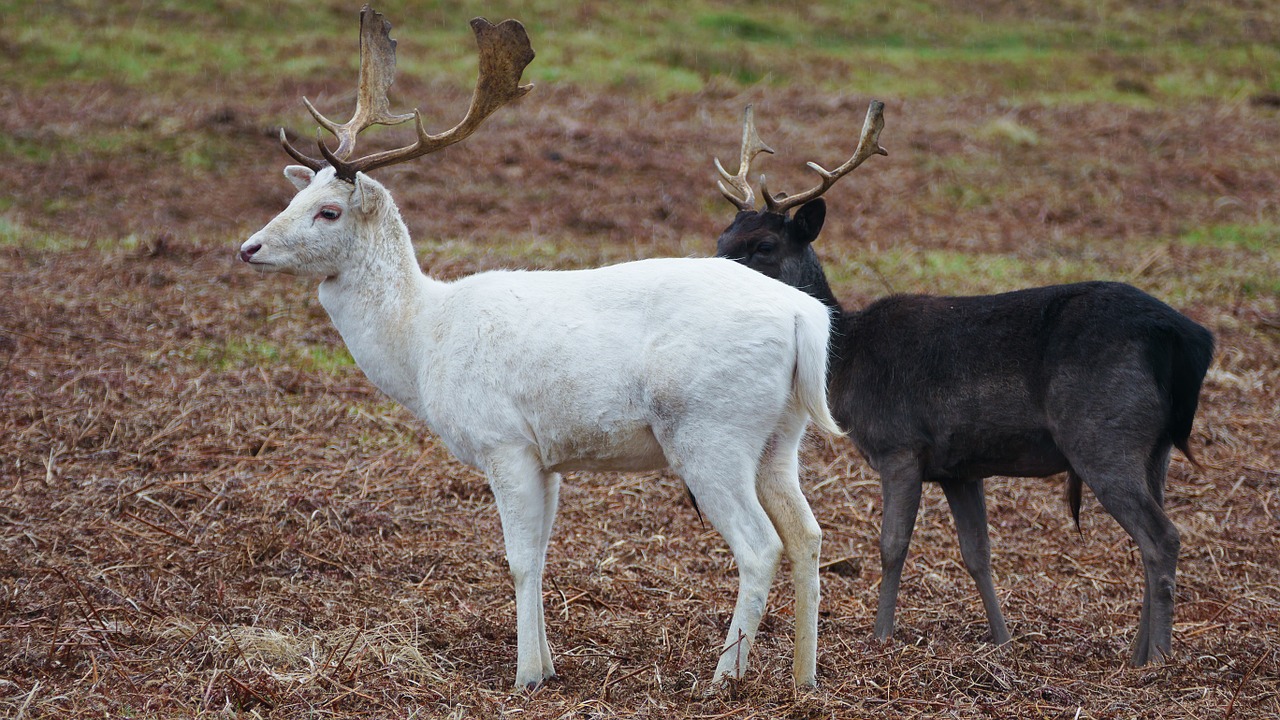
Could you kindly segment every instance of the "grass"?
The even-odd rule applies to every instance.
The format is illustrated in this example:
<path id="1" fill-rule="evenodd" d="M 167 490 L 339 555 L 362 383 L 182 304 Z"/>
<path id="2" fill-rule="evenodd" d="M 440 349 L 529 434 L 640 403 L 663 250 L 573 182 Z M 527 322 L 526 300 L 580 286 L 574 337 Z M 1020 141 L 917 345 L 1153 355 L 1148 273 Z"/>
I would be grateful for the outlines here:
<path id="1" fill-rule="evenodd" d="M 1067 252 L 1035 257 L 1018 254 L 984 253 L 918 248 L 895 248 L 826 258 L 825 266 L 830 283 L 841 293 L 862 297 L 874 297 L 890 293 L 921 293 L 955 295 L 997 293 L 1037 285 L 1098 280 L 1114 280 L 1138 285 L 1180 308 L 1230 298 L 1259 301 L 1275 310 L 1280 309 L 1280 259 L 1274 242 L 1267 252 L 1232 252 L 1203 262 L 1193 274 L 1179 273 L 1170 252 L 1171 242 L 1154 240 L 1136 244 L 1118 256 L 1090 257 Z M 1235 251 L 1251 240 L 1227 233 L 1231 239 L 1210 246 Z"/>
<path id="2" fill-rule="evenodd" d="M 1178 241 L 1190 246 L 1202 246 L 1237 249 L 1254 251 L 1270 262 L 1280 262 L 1280 225 L 1267 223 L 1252 225 L 1229 224 L 1221 225 L 1210 225 L 1194 229 L 1181 236 Z"/>
<path id="3" fill-rule="evenodd" d="M 493 118 L 466 146 L 384 175 L 414 232 L 420 262 L 444 279 L 488 268 L 576 268 L 653 255 L 707 255 L 733 213 L 714 191 L 711 155 L 735 163 L 738 113 L 751 101 L 778 156 L 762 166 L 780 190 L 813 183 L 802 162 L 839 163 L 872 92 L 891 105 L 882 142 L 890 151 L 832 190 L 820 248 L 837 294 L 856 303 L 891 292 L 978 293 L 1086 279 L 1125 280 L 1154 293 L 1213 329 L 1219 346 L 1192 437 L 1201 466 L 1174 459 L 1166 507 L 1183 533 L 1174 663 L 1135 671 L 1120 665 L 1140 607 L 1139 554 L 1099 508 L 1086 508 L 1084 534 L 1070 530 L 1054 481 L 989 482 L 997 582 L 1016 640 L 991 648 L 937 487 L 926 490 L 893 643 L 872 641 L 878 527 L 876 477 L 847 442 L 815 439 L 806 446 L 804 483 L 824 529 L 824 557 L 849 560 L 825 576 L 819 692 L 794 693 L 787 679 L 791 633 L 785 568 L 771 598 L 752 674 L 724 694 L 703 692 L 733 599 L 732 563 L 673 475 L 567 475 L 546 578 L 547 623 L 562 680 L 532 695 L 509 691 L 515 646 L 510 580 L 493 500 L 484 480 L 359 375 L 307 279 L 257 275 L 234 263 L 232 250 L 290 197 L 270 125 L 311 135 L 300 93 L 340 119 L 350 110 L 358 0 L 1 1 L 0 147 L 0 429 L 0 715 L 28 717 L 880 717 L 1240 717 L 1277 713 L 1277 441 L 1274 429 L 1280 374 L 1280 227 L 1277 112 L 1263 94 L 1280 90 L 1280 9 L 1254 2 L 1136 4 L 1120 0 L 974 4 L 837 2 L 489 3 L 487 15 L 523 17 L 539 55 L 527 73 L 539 91 Z M 391 105 L 463 104 L 476 67 L 466 4 L 385 1 L 402 54 Z"/>
<path id="4" fill-rule="evenodd" d="M 10 248 L 27 252 L 60 252 L 87 246 L 91 241 L 59 233 L 36 231 L 19 222 L 0 215 L 0 248 Z"/>
<path id="5" fill-rule="evenodd" d="M 1280 311 L 1280 227 L 1272 223 L 1246 224 L 1206 224 L 1173 237 L 1156 237 L 1110 246 L 1074 241 L 1050 248 L 1024 249 L 1013 252 L 979 252 L 931 247 L 919 244 L 856 248 L 838 246 L 821 251 L 828 278 L 837 293 L 871 298 L 888 293 L 976 294 L 1001 292 L 1034 285 L 1099 280 L 1112 280 L 1136 284 L 1179 307 L 1239 299 L 1257 302 L 1275 312 Z M 1194 262 L 1195 272 L 1184 272 L 1186 262 Z M 1187 252 L 1195 253 L 1194 260 L 1187 259 Z"/>
<path id="6" fill-rule="evenodd" d="M 625 4 L 495 3 L 485 8 L 491 19 L 512 16 L 525 20 L 540 56 L 530 70 L 531 79 L 624 90 L 657 98 L 698 91 L 711 82 L 791 84 L 801 81 L 824 92 L 861 92 L 893 97 L 925 97 L 962 91 L 997 94 L 1013 102 L 1143 101 L 1149 97 L 1226 99 L 1280 88 L 1280 51 L 1275 43 L 1280 11 L 1241 4 L 1140 9 L 1068 2 L 1053 14 L 943 11 L 933 2 L 902 3 L 891 8 L 866 2 L 828 3 L 804 7 L 758 3 L 730 6 L 709 0 L 677 4 Z M 36 87 L 69 81 L 181 87 L 193 78 L 216 78 L 232 84 L 257 85 L 271 79 L 317 80 L 355 67 L 354 59 L 333 57 L 334 48 L 351 46 L 355 36 L 343 20 L 355 15 L 349 3 L 254 2 L 111 4 L 75 0 L 53 6 L 0 3 L 5 15 L 22 12 L 25 21 L 2 31 L 26 70 L 8 81 Z M 449 3 L 417 3 L 411 24 L 399 19 L 396 34 L 403 44 L 401 70 L 419 77 L 466 77 L 452 72 L 473 66 L 465 23 L 473 10 Z"/>
<path id="7" fill-rule="evenodd" d="M 1098 262 L 1061 255 L 1031 259 L 1012 254 L 980 253 L 910 247 L 861 252 L 849 257 L 826 258 L 825 267 L 832 286 L 862 296 L 879 296 L 888 293 L 969 294 L 1006 291 L 1037 284 L 1049 284 L 1106 278 L 1111 273 Z"/>
<path id="8" fill-rule="evenodd" d="M 193 363 L 199 367 L 223 372 L 268 366 L 281 367 L 286 366 L 305 371 L 335 374 L 346 372 L 355 367 L 355 362 L 344 346 L 298 345 L 280 345 L 252 339 L 222 339 L 216 342 L 193 344 L 180 353 L 180 357 Z"/>

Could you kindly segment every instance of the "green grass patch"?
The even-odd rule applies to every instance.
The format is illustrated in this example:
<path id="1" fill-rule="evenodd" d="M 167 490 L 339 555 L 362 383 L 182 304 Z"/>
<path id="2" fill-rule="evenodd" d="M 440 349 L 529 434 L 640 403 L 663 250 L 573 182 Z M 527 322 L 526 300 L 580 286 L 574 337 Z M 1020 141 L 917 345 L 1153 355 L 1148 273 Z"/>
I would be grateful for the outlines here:
<path id="1" fill-rule="evenodd" d="M 220 371 L 265 366 L 290 365 L 302 370 L 336 374 L 356 365 L 345 347 L 310 346 L 306 345 L 277 346 L 266 342 L 251 340 L 228 340 L 221 343 L 193 345 L 182 355 L 188 360 L 202 366 Z"/>
<path id="2" fill-rule="evenodd" d="M 305 351 L 305 357 L 310 363 L 311 368 L 323 372 L 334 374 L 356 366 L 355 362 L 346 347 L 309 346 Z"/>
<path id="3" fill-rule="evenodd" d="M 1114 271 L 1090 259 L 1064 255 L 1030 258 L 1007 254 L 961 252 L 948 250 L 924 250 L 916 248 L 895 248 L 887 250 L 869 251 L 848 257 L 824 259 L 824 268 L 833 287 L 849 289 L 859 294 L 877 296 L 893 293 L 919 293 L 953 295 L 996 293 L 1030 286 L 1109 278 L 1114 276 Z"/>
<path id="4" fill-rule="evenodd" d="M 794 45 L 794 36 L 779 23 L 771 22 L 762 18 L 749 16 L 738 12 L 716 12 L 700 16 L 696 24 L 702 30 L 720 38 L 738 41 L 782 43 L 789 45 Z"/>
<path id="5" fill-rule="evenodd" d="M 1205 246 L 1223 248 L 1234 248 L 1257 252 L 1275 261 L 1280 255 L 1280 226 L 1271 224 L 1249 225 L 1226 224 L 1206 226 L 1192 230 L 1179 237 L 1177 241 L 1190 246 Z"/>
<path id="6" fill-rule="evenodd" d="M 187 358 L 200 365 L 222 371 L 259 365 L 264 362 L 274 364 L 279 362 L 282 354 L 279 348 L 266 343 L 254 341 L 233 341 L 218 345 L 196 345 Z"/>
<path id="7" fill-rule="evenodd" d="M 524 20 L 538 55 L 528 72 L 529 79 L 626 90 L 654 98 L 700 91 L 708 82 L 802 84 L 824 92 L 858 92 L 897 97 L 995 93 L 1013 101 L 1148 103 L 1157 98 L 1237 98 L 1245 94 L 1280 89 L 1280 47 L 1252 27 L 1275 27 L 1279 10 L 1203 4 L 1192 9 L 1175 6 L 1112 7 L 1080 2 L 1046 5 L 1024 13 L 1009 7 L 976 12 L 925 2 L 883 3 L 827 1 L 800 6 L 754 2 L 732 5 L 706 0 L 677 3 L 567 3 L 505 0 L 483 9 L 491 21 L 513 16 Z M 51 82 L 112 82 L 178 92 L 214 85 L 229 89 L 278 85 L 282 80 L 319 81 L 353 72 L 357 64 L 356 6 L 339 0 L 260 2 L 233 0 L 137 4 L 68 0 L 55 6 L 0 1 L 0 12 L 23 19 L 0 30 L 0 39 L 17 53 L 22 71 L 8 73 L 7 81 L 38 87 Z M 426 3 L 409 13 L 387 10 L 400 46 L 399 69 L 420 78 L 470 84 L 476 57 L 466 22 L 477 9 L 454 3 Z"/>
<path id="8" fill-rule="evenodd" d="M 1179 285 L 1184 286 L 1188 298 L 1232 296 L 1253 299 L 1269 299 L 1273 306 L 1280 310 L 1280 225 L 1269 223 L 1254 224 L 1216 224 L 1193 229 L 1176 238 L 1175 242 L 1190 248 L 1213 251 L 1214 261 L 1200 263 L 1197 272 L 1180 280 Z"/>
<path id="9" fill-rule="evenodd" d="M 26 251 L 57 252 L 86 247 L 90 242 L 62 234 L 34 230 L 5 216 L 0 216 L 0 248 L 15 248 Z"/>
<path id="10" fill-rule="evenodd" d="M 54 154 L 53 148 L 48 144 L 30 136 L 22 137 L 0 132 L 0 155 L 9 158 L 13 158 L 40 163 L 46 163 L 50 161 Z"/>

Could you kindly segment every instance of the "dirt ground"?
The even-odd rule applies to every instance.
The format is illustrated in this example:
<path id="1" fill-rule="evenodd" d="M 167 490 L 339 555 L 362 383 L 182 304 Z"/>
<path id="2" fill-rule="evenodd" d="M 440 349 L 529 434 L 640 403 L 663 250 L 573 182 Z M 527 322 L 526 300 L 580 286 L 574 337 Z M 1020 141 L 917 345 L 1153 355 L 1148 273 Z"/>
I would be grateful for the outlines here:
<path id="1" fill-rule="evenodd" d="M 12 717 L 691 717 L 1251 718 L 1280 716 L 1280 438 L 1280 318 L 1274 293 L 1242 288 L 1220 269 L 1250 264 L 1237 248 L 1160 241 L 1203 223 L 1276 223 L 1280 114 L 1265 101 L 1164 110 L 996 106 L 981 99 L 891 103 L 882 142 L 889 150 L 831 192 L 822 252 L 833 261 L 904 248 L 1088 261 L 1167 299 L 1215 332 L 1219 350 L 1192 437 L 1200 468 L 1175 455 L 1168 482 L 1168 511 L 1183 535 L 1172 662 L 1135 670 L 1124 665 L 1142 599 L 1141 564 L 1134 544 L 1090 497 L 1077 535 L 1061 499 L 1062 479 L 988 481 L 996 582 L 1014 641 L 991 647 L 976 590 L 962 565 L 941 491 L 928 487 L 901 594 L 896 638 L 883 644 L 870 637 L 878 577 L 878 480 L 846 441 L 811 438 L 805 451 L 804 485 L 825 533 L 818 690 L 794 691 L 790 681 L 792 598 L 785 566 L 774 589 L 748 678 L 716 693 L 706 689 L 736 594 L 736 573 L 723 540 L 700 520 L 669 473 L 567 477 L 546 574 L 547 628 L 561 678 L 532 694 L 513 691 L 516 616 L 496 512 L 483 477 L 454 460 L 411 415 L 383 397 L 337 352 L 340 342 L 306 280 L 259 276 L 234 262 L 233 249 L 285 205 L 292 189 L 278 174 L 285 161 L 264 118 L 293 116 L 299 136 L 311 136 L 292 87 L 264 88 L 262 97 L 164 107 L 124 87 L 0 96 L 0 127 L 49 146 L 48 157 L 9 157 L 0 167 L 11 218 L 35 234 L 94 240 L 49 247 L 21 241 L 0 247 L 0 713 Z M 734 158 L 740 107 L 754 100 L 765 140 L 780 151 L 767 167 L 774 188 L 800 187 L 804 161 L 837 162 L 860 125 L 868 97 L 806 97 L 798 91 L 716 89 L 651 107 L 620 94 L 540 87 L 462 146 L 379 176 L 397 198 L 429 272 L 447 278 L 495 267 L 578 267 L 643 256 L 709 254 L 733 210 L 715 191 L 710 155 Z M 108 153 L 68 142 L 90 125 L 138 131 Z M 435 93 L 440 107 L 462 107 L 465 97 L 403 79 L 401 93 Z M 862 279 L 836 289 L 855 304 L 886 290 Z M 984 130 L 1000 117 L 1034 133 L 1035 143 Z M 197 143 L 211 160 L 194 166 L 174 159 Z M 931 289 L 888 276 L 894 290 Z"/>

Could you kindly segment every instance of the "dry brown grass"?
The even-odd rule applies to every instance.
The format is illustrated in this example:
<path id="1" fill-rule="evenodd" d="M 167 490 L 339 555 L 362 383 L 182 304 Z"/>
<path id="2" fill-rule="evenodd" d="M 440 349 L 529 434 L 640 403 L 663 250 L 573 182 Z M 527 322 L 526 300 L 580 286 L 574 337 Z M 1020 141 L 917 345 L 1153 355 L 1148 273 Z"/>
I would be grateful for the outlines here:
<path id="1" fill-rule="evenodd" d="M 244 145 L 233 162 L 196 175 L 148 157 L 17 159 L 0 166 L 0 182 L 16 190 L 9 215 L 32 229 L 100 239 L 94 246 L 53 252 L 19 244 L 0 248 L 0 714 L 19 718 L 176 717 L 991 717 L 995 718 L 1274 717 L 1280 713 L 1280 438 L 1280 319 L 1274 294 L 1248 294 L 1217 275 L 1221 267 L 1258 261 L 1235 250 L 1156 241 L 1204 222 L 1276 222 L 1276 112 L 1253 106 L 1091 114 L 1087 110 L 916 102 L 891 108 L 883 141 L 893 154 L 833 192 L 823 250 L 835 261 L 868 257 L 868 248 L 1004 252 L 1015 258 L 1087 258 L 1159 294 L 1186 296 L 1185 310 L 1216 331 L 1220 347 L 1193 438 L 1204 469 L 1174 459 L 1167 506 L 1183 537 L 1172 663 L 1133 671 L 1122 666 L 1141 602 L 1140 562 L 1130 540 L 1096 504 L 1086 505 L 1083 535 L 1071 529 L 1057 479 L 989 482 L 996 579 L 1015 640 L 989 647 L 979 600 L 962 566 L 941 493 L 929 487 L 902 591 L 897 638 L 883 645 L 870 639 L 878 568 L 878 481 L 845 442 L 813 440 L 806 450 L 805 486 L 825 532 L 818 691 L 797 693 L 789 686 L 791 600 L 785 568 L 773 595 L 749 678 L 717 694 L 705 691 L 735 594 L 735 570 L 720 538 L 700 522 L 670 475 L 573 476 L 565 483 L 543 598 L 561 679 L 533 694 L 513 693 L 515 610 L 495 511 L 483 478 L 455 461 L 409 415 L 377 394 L 354 367 L 332 361 L 339 342 L 307 281 L 259 277 L 232 263 L 232 248 L 287 200 L 281 155 L 252 119 L 283 108 L 185 107 L 178 130 Z M 710 252 L 715 233 L 731 216 L 710 182 L 710 150 L 732 156 L 741 104 L 756 99 L 766 140 L 784 154 L 768 169 L 780 188 L 800 183 L 802 161 L 839 152 L 865 106 L 865 98 L 807 99 L 777 90 L 753 99 L 720 90 L 647 109 L 626 98 L 543 88 L 464 147 L 386 176 L 433 271 L 447 277 L 499 265 L 581 266 L 619 257 Z M 78 123 L 149 123 L 146 98 L 100 92 Z M 8 95 L 0 105 L 7 127 L 57 112 L 40 98 Z M 1000 115 L 1034 131 L 1037 144 L 1009 140 L 1018 128 L 988 123 Z M 999 186 L 992 202 L 966 206 L 963 190 Z M 875 294 L 876 279 L 857 278 L 848 296 Z M 890 277 L 900 290 L 929 289 Z"/>

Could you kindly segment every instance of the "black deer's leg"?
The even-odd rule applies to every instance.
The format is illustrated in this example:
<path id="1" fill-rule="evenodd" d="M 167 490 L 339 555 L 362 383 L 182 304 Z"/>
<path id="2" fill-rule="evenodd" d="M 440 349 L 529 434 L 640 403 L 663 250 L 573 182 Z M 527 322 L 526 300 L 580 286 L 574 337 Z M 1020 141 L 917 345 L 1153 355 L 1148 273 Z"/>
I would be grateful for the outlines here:
<path id="1" fill-rule="evenodd" d="M 1120 524 L 1138 545 L 1143 560 L 1145 579 L 1144 601 L 1130 663 L 1135 666 L 1161 661 L 1171 653 L 1172 621 L 1174 603 L 1176 567 L 1180 544 L 1179 533 L 1162 509 L 1161 504 L 1150 491 L 1145 469 L 1139 461 L 1111 467 L 1075 467 L 1101 504 Z"/>
<path id="2" fill-rule="evenodd" d="M 1009 641 L 1010 636 L 1000 609 L 992 579 L 986 505 L 983 479 L 963 480 L 948 481 L 941 483 L 955 521 L 956 529 L 965 566 L 975 581 L 981 596 L 988 621 L 992 641 L 998 645 Z"/>
<path id="3" fill-rule="evenodd" d="M 1167 410 L 1160 387 L 1143 357 L 1122 349 L 1112 356 L 1107 366 L 1090 368 L 1084 381 L 1085 370 L 1064 374 L 1050 390 L 1046 408 L 1051 418 L 1071 418 L 1071 422 L 1058 422 L 1053 436 L 1074 472 L 1091 490 L 1104 509 L 1120 524 L 1140 549 L 1145 579 L 1143 606 L 1130 660 L 1134 667 L 1164 660 L 1171 652 L 1176 573 L 1180 542 L 1178 531 L 1163 510 L 1163 477 L 1168 461 Z"/>
<path id="4" fill-rule="evenodd" d="M 882 575 L 874 634 L 878 639 L 885 640 L 892 636 L 897 597 L 902 573 L 919 507 L 922 490 L 922 479 L 917 459 L 910 455 L 902 455 L 880 465 L 883 514 L 880 543 L 881 549 Z"/>
<path id="5" fill-rule="evenodd" d="M 1172 613 L 1173 599 L 1169 599 L 1167 613 L 1161 613 L 1155 590 L 1158 586 L 1148 569 L 1138 632 L 1133 645 L 1132 665 L 1140 666 L 1149 662 L 1159 662 L 1171 652 Z M 1167 519 L 1163 512 L 1165 480 L 1169 463 L 1170 447 L 1165 445 L 1156 449 L 1146 470 L 1147 486 L 1156 504 L 1161 510 L 1160 515 Z M 1169 562 L 1168 579 L 1172 588 L 1180 542 L 1176 528 L 1169 521 L 1168 530 L 1172 535 L 1172 558 Z M 1147 567 L 1144 556 L 1144 568 Z"/>

